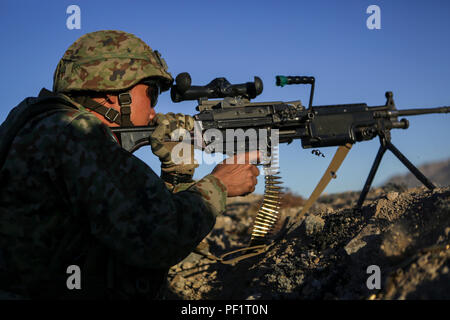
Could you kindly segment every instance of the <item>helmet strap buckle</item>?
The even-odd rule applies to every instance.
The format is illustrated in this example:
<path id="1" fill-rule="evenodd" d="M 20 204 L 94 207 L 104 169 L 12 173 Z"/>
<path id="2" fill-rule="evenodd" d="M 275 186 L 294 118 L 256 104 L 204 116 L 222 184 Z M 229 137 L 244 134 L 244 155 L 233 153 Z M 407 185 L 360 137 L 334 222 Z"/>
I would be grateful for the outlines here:
<path id="1" fill-rule="evenodd" d="M 113 123 L 117 121 L 116 120 L 120 113 L 114 109 L 112 108 L 108 108 L 104 115 L 105 118 L 109 121 Z M 112 116 L 109 114 L 112 113 Z"/>
<path id="2" fill-rule="evenodd" d="M 124 92 L 126 93 L 121 93 L 118 95 L 118 99 L 120 107 L 121 121 L 121 126 L 125 127 L 132 126 L 134 126 L 133 125 L 130 119 L 131 109 L 130 104 L 131 106 L 132 100 L 131 96 L 129 92 Z"/>

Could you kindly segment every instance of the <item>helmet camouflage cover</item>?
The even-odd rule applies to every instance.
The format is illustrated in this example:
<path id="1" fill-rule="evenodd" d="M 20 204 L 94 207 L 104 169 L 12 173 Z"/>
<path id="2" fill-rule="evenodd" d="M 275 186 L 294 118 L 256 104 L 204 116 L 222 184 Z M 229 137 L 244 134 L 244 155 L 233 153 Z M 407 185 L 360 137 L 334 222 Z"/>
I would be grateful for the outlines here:
<path id="1" fill-rule="evenodd" d="M 167 70 L 167 65 L 158 52 L 153 50 L 144 42 L 132 34 L 121 31 L 107 30 L 85 34 L 70 46 L 61 59 L 54 73 L 53 91 L 63 93 L 77 91 L 98 91 L 102 92 L 123 91 L 130 88 L 146 78 L 155 77 L 159 79 L 161 84 L 161 91 L 167 91 L 174 80 Z"/>

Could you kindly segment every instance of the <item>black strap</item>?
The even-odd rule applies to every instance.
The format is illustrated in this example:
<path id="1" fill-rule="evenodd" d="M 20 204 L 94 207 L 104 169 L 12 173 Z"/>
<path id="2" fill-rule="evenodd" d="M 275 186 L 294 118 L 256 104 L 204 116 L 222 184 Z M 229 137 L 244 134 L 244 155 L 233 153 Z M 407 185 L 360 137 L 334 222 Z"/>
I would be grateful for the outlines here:
<path id="1" fill-rule="evenodd" d="M 133 126 L 133 125 L 130 119 L 131 109 L 130 105 L 132 101 L 129 92 L 128 92 L 118 94 L 118 99 L 120 108 L 120 112 L 112 108 L 109 108 L 95 101 L 88 97 L 84 96 L 73 97 L 74 100 L 85 107 L 98 113 L 104 116 L 109 122 L 117 124 L 122 127 L 129 127 Z"/>
<path id="2" fill-rule="evenodd" d="M 119 124 L 117 125 L 121 126 L 121 118 L 119 117 L 120 113 L 116 110 L 112 108 L 109 108 L 87 97 L 83 96 L 79 96 L 77 97 L 73 97 L 73 101 L 74 100 L 83 106 L 100 114 L 104 116 L 109 122 Z"/>

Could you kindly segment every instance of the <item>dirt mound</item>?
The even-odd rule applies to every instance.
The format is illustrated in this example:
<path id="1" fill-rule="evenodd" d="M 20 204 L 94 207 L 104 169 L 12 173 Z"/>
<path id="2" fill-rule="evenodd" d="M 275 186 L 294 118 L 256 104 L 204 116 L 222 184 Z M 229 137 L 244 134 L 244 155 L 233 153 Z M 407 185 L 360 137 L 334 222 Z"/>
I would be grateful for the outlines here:
<path id="1" fill-rule="evenodd" d="M 284 208 L 281 212 L 279 231 L 265 253 L 242 261 L 234 265 L 225 265 L 196 254 L 192 254 L 170 270 L 167 297 L 171 299 L 450 299 L 450 205 L 450 187 L 440 188 L 431 191 L 421 188 L 405 190 L 393 184 L 384 189 L 375 189 L 370 192 L 362 210 L 358 212 L 352 209 L 358 197 L 358 193 L 354 192 L 323 196 L 304 218 L 297 218 L 301 207 Z M 248 245 L 252 223 L 261 196 L 251 195 L 250 197 L 233 199 L 228 205 L 226 214 L 218 218 L 215 228 L 205 240 L 211 252 L 217 255 Z"/>

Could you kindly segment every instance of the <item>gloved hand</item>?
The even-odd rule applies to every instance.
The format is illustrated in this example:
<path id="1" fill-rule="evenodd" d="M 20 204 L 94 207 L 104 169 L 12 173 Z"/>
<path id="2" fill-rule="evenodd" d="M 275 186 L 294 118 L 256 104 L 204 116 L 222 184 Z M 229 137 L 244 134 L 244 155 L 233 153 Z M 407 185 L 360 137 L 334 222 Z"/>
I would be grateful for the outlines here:
<path id="1" fill-rule="evenodd" d="M 150 138 L 150 143 L 152 151 L 161 161 L 161 178 L 170 184 L 175 185 L 181 182 L 191 182 L 195 170 L 198 166 L 194 158 L 194 148 L 192 142 L 188 145 L 181 145 L 174 150 L 174 149 L 180 142 L 176 141 L 165 142 L 167 136 L 168 139 L 172 133 L 177 129 L 191 131 L 194 127 L 194 119 L 190 116 L 179 113 L 177 114 L 171 113 L 163 114 L 158 112 L 152 123 L 157 126 Z M 174 151 L 175 155 L 172 155 L 172 151 Z M 184 151 L 191 151 L 189 152 L 182 152 Z"/>

